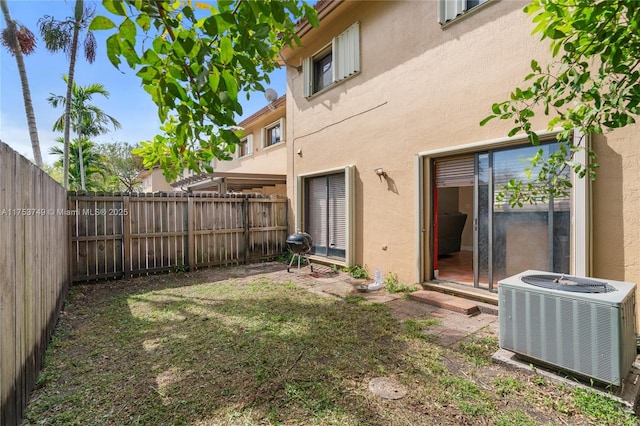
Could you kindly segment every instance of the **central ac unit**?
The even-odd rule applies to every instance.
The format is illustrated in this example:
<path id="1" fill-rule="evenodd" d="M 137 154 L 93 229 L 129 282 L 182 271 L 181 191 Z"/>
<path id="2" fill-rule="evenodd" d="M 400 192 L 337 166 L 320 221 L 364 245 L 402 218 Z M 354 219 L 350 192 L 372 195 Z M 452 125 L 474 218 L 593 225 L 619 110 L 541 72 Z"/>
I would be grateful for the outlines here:
<path id="1" fill-rule="evenodd" d="M 635 284 L 601 279 L 581 278 L 546 272 L 530 270 L 499 281 L 499 339 L 500 347 L 527 358 L 604 383 L 619 386 L 630 370 L 636 358 L 635 303 Z"/>

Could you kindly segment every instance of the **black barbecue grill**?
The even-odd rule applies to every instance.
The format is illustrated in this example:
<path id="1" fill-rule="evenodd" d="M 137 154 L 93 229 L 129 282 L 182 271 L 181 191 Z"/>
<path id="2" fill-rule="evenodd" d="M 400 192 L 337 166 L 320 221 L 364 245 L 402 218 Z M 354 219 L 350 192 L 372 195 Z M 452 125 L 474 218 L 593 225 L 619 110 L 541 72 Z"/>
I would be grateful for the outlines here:
<path id="1" fill-rule="evenodd" d="M 302 232 L 298 232 L 287 236 L 286 243 L 293 255 L 287 268 L 287 272 L 290 272 L 290 268 L 297 257 L 298 272 L 300 270 L 301 262 L 301 258 L 305 259 L 311 268 L 311 272 L 313 272 L 313 267 L 309 259 L 306 255 L 312 248 L 312 239 L 309 234 Z"/>

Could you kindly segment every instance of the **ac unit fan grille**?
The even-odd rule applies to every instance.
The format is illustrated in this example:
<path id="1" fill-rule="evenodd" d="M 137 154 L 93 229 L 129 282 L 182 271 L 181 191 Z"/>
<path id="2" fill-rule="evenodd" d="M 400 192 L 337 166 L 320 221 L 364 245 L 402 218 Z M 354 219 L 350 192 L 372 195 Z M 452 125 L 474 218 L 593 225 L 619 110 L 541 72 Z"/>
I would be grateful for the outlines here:
<path id="1" fill-rule="evenodd" d="M 528 275 L 520 277 L 522 281 L 528 284 L 543 288 L 564 291 L 582 293 L 608 293 L 618 290 L 608 283 L 585 278 L 561 275 Z"/>

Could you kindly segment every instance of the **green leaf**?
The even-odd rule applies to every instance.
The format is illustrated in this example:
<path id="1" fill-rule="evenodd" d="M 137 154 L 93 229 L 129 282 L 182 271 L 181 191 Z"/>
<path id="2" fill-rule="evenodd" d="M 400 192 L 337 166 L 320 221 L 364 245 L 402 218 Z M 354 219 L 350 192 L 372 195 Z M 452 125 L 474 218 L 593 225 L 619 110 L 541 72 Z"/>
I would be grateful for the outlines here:
<path id="1" fill-rule="evenodd" d="M 304 6 L 304 10 L 305 16 L 310 24 L 316 29 L 319 25 L 319 21 L 316 9 L 309 5 L 305 3 Z"/>
<path id="2" fill-rule="evenodd" d="M 89 31 L 100 30 L 107 30 L 113 28 L 117 27 L 116 26 L 111 20 L 103 16 L 96 16 L 91 22 L 88 29 Z"/>
<path id="3" fill-rule="evenodd" d="M 271 30 L 270 26 L 267 24 L 259 24 L 253 28 L 255 32 L 253 36 L 258 39 L 262 39 L 266 38 L 269 34 Z"/>
<path id="4" fill-rule="evenodd" d="M 128 41 L 121 41 L 120 44 L 121 55 L 123 55 L 127 61 L 128 65 L 133 69 L 136 65 L 140 63 L 140 60 L 132 44 Z"/>
<path id="5" fill-rule="evenodd" d="M 187 98 L 186 91 L 177 83 L 172 81 L 168 81 L 167 84 L 167 88 L 170 94 L 176 98 L 181 100 L 186 102 Z"/>
<path id="6" fill-rule="evenodd" d="M 121 62 L 119 57 L 121 52 L 120 49 L 120 43 L 117 34 L 113 34 L 108 38 L 106 43 L 107 47 L 107 55 L 111 63 L 118 69 Z"/>
<path id="7" fill-rule="evenodd" d="M 211 16 L 206 18 L 203 22 L 203 29 L 207 34 L 211 35 L 218 34 L 218 30 L 215 16 Z"/>
<path id="8" fill-rule="evenodd" d="M 170 43 L 163 38 L 162 36 L 157 36 L 154 40 L 152 44 L 153 48 L 158 54 L 162 54 L 163 55 L 168 53 L 170 49 Z"/>
<path id="9" fill-rule="evenodd" d="M 284 9 L 280 3 L 276 1 L 268 4 L 271 6 L 271 11 L 273 16 L 277 22 L 283 22 L 285 19 L 285 14 Z"/>
<path id="10" fill-rule="evenodd" d="M 188 6 L 185 6 L 182 10 L 183 15 L 193 22 L 197 21 L 196 20 L 194 13 L 192 8 Z"/>
<path id="11" fill-rule="evenodd" d="M 535 59 L 532 59 L 530 64 L 531 68 L 534 72 L 538 72 L 538 73 L 542 71 L 542 70 L 538 63 Z"/>
<path id="12" fill-rule="evenodd" d="M 490 115 L 482 120 L 479 124 L 481 126 L 487 125 L 485 124 L 496 117 L 495 115 Z"/>
<path id="13" fill-rule="evenodd" d="M 155 51 L 150 49 L 147 49 L 144 53 L 142 57 L 142 58 L 147 64 L 155 66 L 159 65 L 163 62 L 162 61 Z"/>
<path id="14" fill-rule="evenodd" d="M 183 55 L 190 55 L 195 44 L 195 42 L 191 34 L 187 37 L 179 39 L 175 42 L 180 44 L 183 52 Z"/>
<path id="15" fill-rule="evenodd" d="M 128 41 L 131 45 L 135 45 L 136 39 L 136 26 L 132 20 L 127 17 L 121 24 L 119 28 L 119 33 L 122 39 Z"/>
<path id="16" fill-rule="evenodd" d="M 214 93 L 218 90 L 220 78 L 220 74 L 217 68 L 213 67 L 211 71 L 208 76 L 208 83 L 210 88 Z"/>
<path id="17" fill-rule="evenodd" d="M 159 72 L 156 68 L 148 66 L 146 66 L 142 68 L 135 74 L 143 80 L 143 83 L 148 83 L 152 82 L 158 77 L 159 73 Z"/>
<path id="18" fill-rule="evenodd" d="M 136 19 L 137 24 L 142 28 L 145 32 L 149 30 L 150 28 L 151 21 L 149 15 L 142 13 Z"/>
<path id="19" fill-rule="evenodd" d="M 230 71 L 226 69 L 222 71 L 222 79 L 225 83 L 226 91 L 229 97 L 233 100 L 237 100 L 238 86 L 235 78 Z"/>
<path id="20" fill-rule="evenodd" d="M 102 5 L 110 12 L 116 15 L 122 16 L 126 16 L 126 11 L 125 11 L 123 2 L 120 0 L 103 0 Z"/>
<path id="21" fill-rule="evenodd" d="M 220 39 L 220 59 L 223 64 L 228 64 L 233 58 L 234 52 L 231 39 L 225 36 Z"/>

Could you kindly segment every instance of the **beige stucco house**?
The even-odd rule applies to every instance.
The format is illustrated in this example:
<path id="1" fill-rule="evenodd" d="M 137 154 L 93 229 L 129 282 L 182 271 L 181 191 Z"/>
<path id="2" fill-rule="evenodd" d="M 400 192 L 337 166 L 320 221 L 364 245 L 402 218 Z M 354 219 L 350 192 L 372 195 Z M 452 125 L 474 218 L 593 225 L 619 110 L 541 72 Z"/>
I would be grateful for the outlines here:
<path id="1" fill-rule="evenodd" d="M 150 193 L 161 191 L 174 191 L 177 189 L 173 187 L 166 179 L 162 173 L 162 171 L 157 165 L 151 169 L 144 170 L 139 173 L 138 177 L 141 181 L 141 192 Z"/>
<path id="2" fill-rule="evenodd" d="M 530 59 L 546 64 L 550 57 L 547 45 L 531 34 L 532 22 L 521 10 L 527 2 L 515 1 L 320 1 L 316 6 L 321 21 L 318 29 L 303 24 L 299 32 L 303 46 L 282 51 L 287 68 L 287 193 L 292 202 L 291 229 L 309 232 L 314 240 L 313 258 L 340 265 L 359 264 L 397 274 L 401 282 L 423 283 L 437 278 L 495 291 L 499 279 L 526 269 L 540 269 L 640 283 L 640 162 L 637 125 L 590 139 L 601 167 L 595 183 L 576 179 L 571 197 L 515 210 L 495 201 L 494 197 L 506 180 L 521 173 L 526 164 L 519 161 L 535 152 L 522 136 L 506 137 L 513 123 L 493 121 L 481 128 L 478 123 L 491 112 L 492 103 L 505 100 L 529 72 Z M 554 132 L 546 130 L 548 119 L 540 114 L 535 124 L 543 136 L 545 153 L 555 149 Z"/>
<path id="3" fill-rule="evenodd" d="M 286 195 L 286 177 L 287 161 L 285 116 L 286 96 L 281 96 L 239 123 L 242 145 L 236 147 L 231 159 L 222 161 L 215 159 L 213 165 L 214 169 L 213 173 L 194 174 L 187 171 L 182 178 L 171 184 L 175 188 L 194 191 L 215 191 L 221 193 L 233 192 L 238 193 L 256 193 L 266 195 Z"/>

